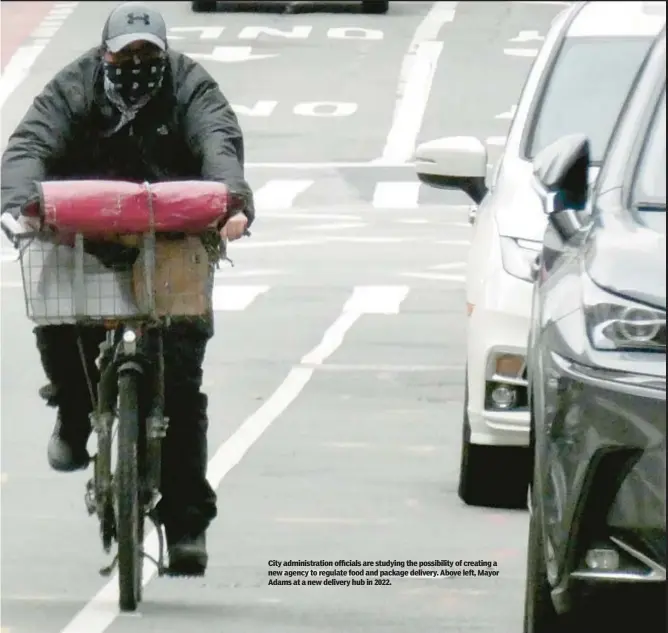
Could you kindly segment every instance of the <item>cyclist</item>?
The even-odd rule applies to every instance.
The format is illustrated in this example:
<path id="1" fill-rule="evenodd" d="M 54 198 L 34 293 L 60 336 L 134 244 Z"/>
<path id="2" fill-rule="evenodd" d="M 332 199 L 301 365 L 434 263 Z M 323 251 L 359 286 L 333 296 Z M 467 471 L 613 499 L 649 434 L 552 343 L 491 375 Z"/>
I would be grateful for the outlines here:
<path id="1" fill-rule="evenodd" d="M 34 194 L 34 182 L 69 179 L 112 179 L 141 182 L 195 179 L 222 181 L 245 202 L 222 229 L 222 237 L 232 240 L 240 238 L 254 219 L 252 194 L 244 176 L 244 143 L 238 120 L 214 79 L 200 64 L 168 47 L 166 23 L 154 6 L 131 1 L 115 8 L 108 16 L 102 35 L 102 45 L 86 52 L 55 75 L 38 96 L 10 138 L 2 158 L 2 211 L 18 216 L 22 205 Z M 166 534 L 172 575 L 204 575 L 208 560 L 204 533 L 217 514 L 216 495 L 206 479 L 207 457 L 207 395 L 202 392 L 202 366 L 208 341 L 214 335 L 212 315 L 198 322 L 174 322 L 165 333 L 165 413 L 171 422 L 163 447 L 163 463 L 159 515 Z M 92 328 L 59 325 L 34 328 L 44 372 L 51 384 L 50 404 L 58 408 L 57 422 L 47 450 L 50 466 L 61 473 L 85 469 L 90 461 L 86 446 L 92 429 L 88 418 L 92 407 L 89 384 L 99 377 L 95 361 L 105 332 Z M 100 259 L 119 257 L 124 246 L 108 244 L 95 246 Z M 78 340 L 83 347 L 87 368 L 81 361 Z"/>

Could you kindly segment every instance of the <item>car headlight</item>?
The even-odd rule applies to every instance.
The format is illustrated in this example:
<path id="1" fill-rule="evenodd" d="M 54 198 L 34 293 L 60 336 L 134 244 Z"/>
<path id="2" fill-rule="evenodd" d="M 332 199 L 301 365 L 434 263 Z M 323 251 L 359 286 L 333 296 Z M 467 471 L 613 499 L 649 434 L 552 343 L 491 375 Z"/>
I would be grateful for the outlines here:
<path id="1" fill-rule="evenodd" d="M 630 351 L 654 351 L 666 353 L 666 313 L 611 294 L 600 288 L 587 276 L 583 274 L 583 300 L 586 324 L 590 341 L 594 348 L 603 351 L 617 350 Z"/>
<path id="2" fill-rule="evenodd" d="M 533 266 L 542 250 L 542 242 L 538 242 L 507 237 L 500 237 L 500 244 L 503 269 L 509 274 L 520 279 L 531 282 L 533 281 Z"/>

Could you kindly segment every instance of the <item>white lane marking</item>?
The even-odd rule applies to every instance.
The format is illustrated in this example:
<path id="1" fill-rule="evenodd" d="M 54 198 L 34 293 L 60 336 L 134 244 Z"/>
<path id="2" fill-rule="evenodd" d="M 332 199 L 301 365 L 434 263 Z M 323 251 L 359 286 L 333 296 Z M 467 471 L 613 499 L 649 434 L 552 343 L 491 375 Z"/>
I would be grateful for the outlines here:
<path id="1" fill-rule="evenodd" d="M 382 155 L 378 162 L 385 164 L 389 162 L 407 162 L 411 160 L 415 147 L 415 143 L 421 127 L 435 72 L 438 59 L 443 49 L 443 42 L 435 41 L 443 25 L 454 20 L 457 3 L 441 1 L 434 4 L 416 30 L 402 63 L 397 90 L 397 99 L 391 126 Z"/>
<path id="2" fill-rule="evenodd" d="M 517 36 L 509 40 L 509 42 L 516 43 L 524 43 L 532 41 L 536 41 L 540 42 L 544 41 L 545 37 L 540 35 L 539 31 L 533 30 L 527 31 L 520 31 Z"/>
<path id="3" fill-rule="evenodd" d="M 438 265 L 431 267 L 432 270 L 448 270 L 458 268 L 465 268 L 468 264 L 465 262 L 451 262 L 447 263 Z"/>
<path id="4" fill-rule="evenodd" d="M 21 84 L 28 75 L 30 70 L 65 21 L 72 13 L 79 3 L 74 1 L 66 3 L 56 3 L 51 10 L 37 28 L 31 35 L 32 41 L 16 50 L 0 75 L 0 112 L 10 96 Z"/>
<path id="5" fill-rule="evenodd" d="M 537 57 L 538 53 L 538 49 L 514 48 L 507 48 L 503 51 L 505 55 L 518 57 L 529 58 L 533 58 Z"/>
<path id="6" fill-rule="evenodd" d="M 297 230 L 308 231 L 320 231 L 341 230 L 359 228 L 364 228 L 369 226 L 368 223 L 356 222 L 351 222 L 349 223 L 335 223 L 317 224 L 315 225 L 311 224 L 297 227 Z"/>
<path id="7" fill-rule="evenodd" d="M 262 220 L 271 219 L 291 220 L 296 219 L 300 220 L 307 219 L 320 221 L 321 220 L 337 220 L 358 221 L 362 220 L 361 216 L 349 215 L 350 214 L 318 213 L 291 212 L 277 211 L 266 211 L 262 213 Z"/>
<path id="8" fill-rule="evenodd" d="M 354 290 L 352 295 L 343 308 L 343 312 L 350 312 L 368 314 L 376 314 L 393 315 L 399 313 L 401 304 L 407 296 L 410 289 L 408 286 L 358 286 Z"/>
<path id="9" fill-rule="evenodd" d="M 401 276 L 427 280 L 438 281 L 450 281 L 455 282 L 462 283 L 466 281 L 466 276 L 462 275 L 449 275 L 437 273 L 401 273 Z"/>
<path id="10" fill-rule="evenodd" d="M 399 224 L 420 225 L 429 224 L 431 220 L 424 218 L 405 218 L 403 219 L 395 220 L 395 223 Z"/>
<path id="11" fill-rule="evenodd" d="M 279 240 L 271 241 L 254 241 L 242 242 L 234 245 L 234 249 L 247 249 L 252 250 L 266 248 L 285 248 L 301 246 L 311 246 L 329 243 L 368 244 L 390 244 L 407 242 L 417 240 L 417 238 L 408 237 L 376 236 L 323 236 L 306 239 Z M 444 243 L 440 241 L 436 244 Z M 465 242 L 466 245 L 471 242 Z"/>
<path id="12" fill-rule="evenodd" d="M 244 164 L 246 168 L 309 169 L 334 169 L 357 168 L 376 168 L 380 165 L 376 159 L 372 161 L 350 162 L 252 162 Z M 414 163 L 405 161 L 383 161 L 382 166 L 387 167 L 414 168 Z"/>
<path id="13" fill-rule="evenodd" d="M 398 237 L 370 236 L 366 237 L 362 236 L 331 236 L 326 239 L 327 242 L 332 242 L 354 244 L 394 244 L 412 241 L 416 241 L 417 238 Z"/>
<path id="14" fill-rule="evenodd" d="M 493 137 L 488 137 L 486 140 L 486 144 L 492 146 L 505 146 L 507 139 L 507 137 L 503 136 L 495 136 Z"/>
<path id="15" fill-rule="evenodd" d="M 436 243 L 440 245 L 457 246 L 468 246 L 471 244 L 471 240 L 438 240 Z"/>
<path id="16" fill-rule="evenodd" d="M 296 197 L 305 191 L 314 184 L 314 180 L 288 180 L 278 179 L 271 180 L 254 192 L 255 207 L 260 210 L 269 209 L 275 210 L 280 209 L 289 209 L 293 204 Z"/>
<path id="17" fill-rule="evenodd" d="M 255 241 L 251 240 L 247 242 L 241 242 L 237 244 L 234 244 L 234 249 L 246 249 L 277 248 L 284 248 L 300 246 L 308 246 L 317 245 L 325 243 L 328 239 L 318 237 L 320 238 L 265 241 Z"/>
<path id="18" fill-rule="evenodd" d="M 459 371 L 463 370 L 465 365 L 371 365 L 349 364 L 338 364 L 329 362 L 324 365 L 304 365 L 316 367 L 320 372 L 324 371 L 333 372 L 345 372 L 349 371 L 354 372 L 370 372 L 383 373 L 406 372 L 410 373 L 421 372 L 430 372 Z"/>
<path id="19" fill-rule="evenodd" d="M 420 181 L 396 182 L 380 182 L 376 184 L 372 202 L 372 206 L 376 208 L 393 209 L 406 209 L 415 208 L 418 206 L 420 187 Z"/>
<path id="20" fill-rule="evenodd" d="M 215 285 L 213 289 L 212 300 L 214 312 L 225 311 L 243 311 L 251 305 L 255 299 L 269 290 L 269 286 L 247 286 L 225 285 Z"/>
<path id="21" fill-rule="evenodd" d="M 243 278 L 283 275 L 287 273 L 285 271 L 274 269 L 237 270 L 231 271 L 228 269 L 221 270 L 217 270 L 213 276 L 217 279 L 224 278 L 226 281 L 233 277 L 234 278 L 245 277 Z"/>
<path id="22" fill-rule="evenodd" d="M 246 419 L 231 436 L 218 449 L 208 464 L 207 477 L 212 487 L 217 489 L 226 475 L 239 463 L 247 452 L 266 430 L 298 397 L 314 375 L 317 369 L 295 366 L 264 404 Z M 365 307 L 376 307 L 375 315 L 381 307 L 387 311 L 398 308 L 407 290 L 403 286 L 393 291 L 371 287 L 365 289 L 357 288 L 342 313 L 325 332 L 321 342 L 301 359 L 301 363 L 322 364 L 342 343 L 345 335 L 355 323 L 365 312 Z M 75 616 L 59 633 L 104 633 L 120 614 L 118 606 L 118 574 L 114 573 L 109 581 Z M 156 530 L 151 530 L 144 542 L 144 551 L 154 558 L 158 558 L 158 540 Z M 156 574 L 156 567 L 146 558 L 143 569 L 143 586 L 147 585 Z"/>
<path id="23" fill-rule="evenodd" d="M 514 117 L 516 113 L 517 109 L 517 105 L 512 105 L 510 109 L 507 111 L 499 114 L 495 116 L 495 119 L 504 120 L 512 120 Z"/>

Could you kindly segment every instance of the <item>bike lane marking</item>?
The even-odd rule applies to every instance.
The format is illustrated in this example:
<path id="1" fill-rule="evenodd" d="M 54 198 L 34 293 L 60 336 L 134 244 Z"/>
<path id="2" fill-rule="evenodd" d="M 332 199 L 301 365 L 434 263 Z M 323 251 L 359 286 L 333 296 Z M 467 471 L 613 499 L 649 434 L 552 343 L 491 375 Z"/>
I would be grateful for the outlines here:
<path id="1" fill-rule="evenodd" d="M 388 133 L 382 155 L 376 162 L 382 164 L 411 161 L 417 138 L 419 134 L 429 98 L 438 60 L 443 48 L 443 42 L 436 40 L 444 24 L 453 22 L 458 2 L 436 2 L 417 28 L 401 66 L 394 113 L 391 128 Z"/>
<path id="2" fill-rule="evenodd" d="M 0 19 L 0 67 L 3 71 L 12 56 L 29 37 L 53 7 L 54 2 L 41 2 L 5 2 L 1 4 Z"/>
<path id="3" fill-rule="evenodd" d="M 16 44 L 20 43 L 6 63 L 4 62 L 5 46 L 3 45 L 3 52 L 2 73 L 0 77 L 0 112 L 4 106 L 7 100 L 28 76 L 32 67 L 65 22 L 78 6 L 79 2 L 31 3 L 4 3 L 9 6 L 13 4 L 26 4 L 28 8 L 21 7 L 3 11 L 3 23 L 8 20 L 11 31 L 17 26 L 17 32 L 13 34 L 6 46 L 13 48 Z M 34 5 L 40 5 L 41 11 L 33 11 Z M 35 26 L 32 30 L 27 34 L 25 30 Z M 28 13 L 32 14 L 30 21 L 27 16 Z M 5 28 L 3 30 L 3 44 Z"/>

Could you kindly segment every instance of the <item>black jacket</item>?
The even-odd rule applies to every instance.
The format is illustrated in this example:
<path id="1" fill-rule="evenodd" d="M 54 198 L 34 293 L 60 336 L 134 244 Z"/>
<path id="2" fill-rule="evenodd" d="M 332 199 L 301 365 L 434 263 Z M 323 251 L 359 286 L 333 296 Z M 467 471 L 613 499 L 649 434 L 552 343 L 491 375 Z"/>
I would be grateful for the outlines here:
<path id="1" fill-rule="evenodd" d="M 236 116 L 214 79 L 199 63 L 178 52 L 170 51 L 165 79 L 160 92 L 139 112 L 134 120 L 109 136 L 119 117 L 118 111 L 105 99 L 100 49 L 95 47 L 60 71 L 35 99 L 32 105 L 10 138 L 2 158 L 1 187 L 3 213 L 8 211 L 18 216 L 21 206 L 35 193 L 34 182 L 73 179 L 111 179 L 154 182 L 170 180 L 200 179 L 224 182 L 234 190 L 249 196 L 250 204 L 246 212 L 250 224 L 254 218 L 252 195 L 244 177 L 244 147 L 242 133 Z"/>

